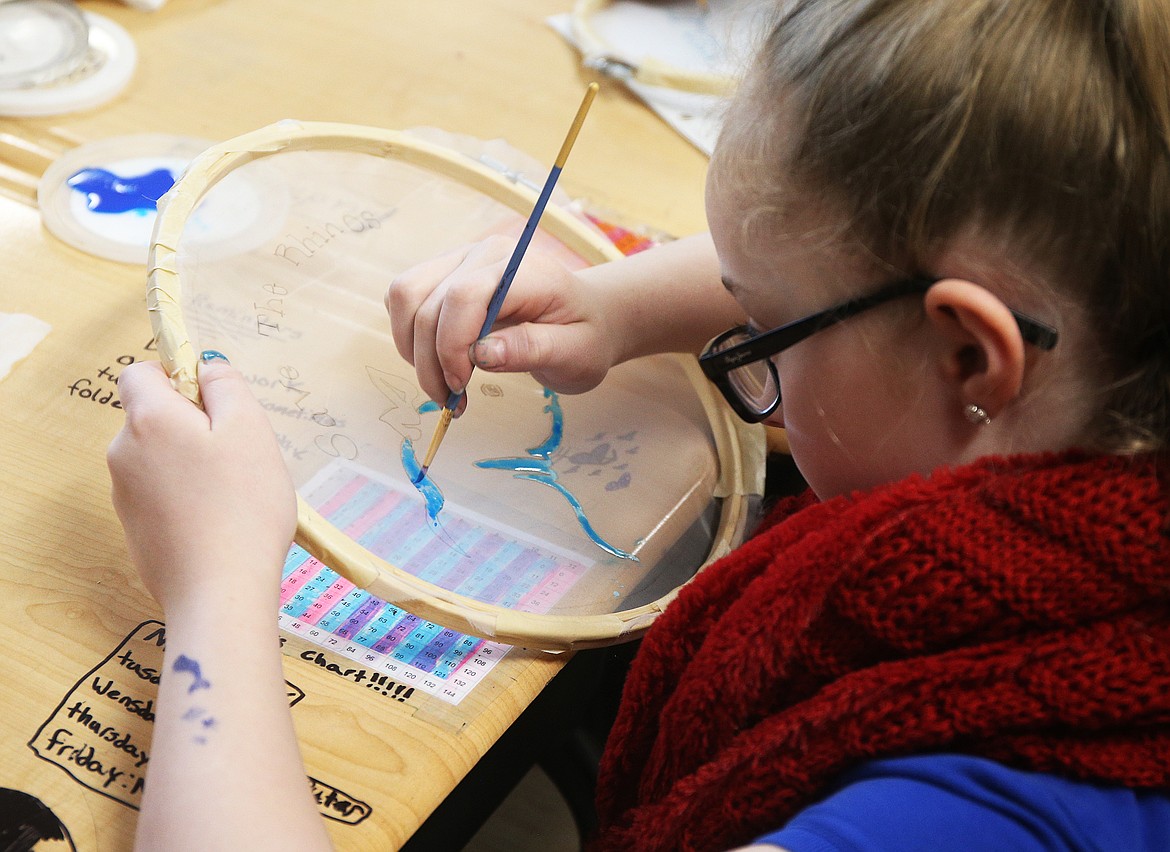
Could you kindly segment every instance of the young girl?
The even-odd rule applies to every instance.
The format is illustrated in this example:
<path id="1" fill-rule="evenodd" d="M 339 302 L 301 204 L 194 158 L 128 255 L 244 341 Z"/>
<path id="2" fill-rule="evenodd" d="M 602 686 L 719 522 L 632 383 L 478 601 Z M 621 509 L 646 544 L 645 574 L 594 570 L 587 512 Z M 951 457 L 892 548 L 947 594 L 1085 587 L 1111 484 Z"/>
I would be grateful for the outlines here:
<path id="1" fill-rule="evenodd" d="M 1147 0 L 796 0 L 774 26 L 730 110 L 707 182 L 710 233 L 575 275 L 536 255 L 526 259 L 492 335 L 474 341 L 510 246 L 491 241 L 416 267 L 395 281 L 386 295 L 395 341 L 436 401 L 465 386 L 472 368 L 529 371 L 562 393 L 592 388 L 613 364 L 653 351 L 706 348 L 701 363 L 741 416 L 782 424 L 810 492 L 777 505 L 751 541 L 692 581 L 650 631 L 633 665 L 600 773 L 598 849 L 724 849 L 753 842 L 796 852 L 899 849 L 1152 850 L 1170 847 L 1170 510 L 1164 473 L 1170 422 L 1170 7 Z M 210 578 L 166 569 L 204 545 L 202 534 L 152 553 L 147 498 L 176 513 L 176 488 L 131 468 L 159 442 L 181 455 L 182 439 L 158 434 L 141 416 L 182 406 L 158 373 L 124 372 L 128 427 L 111 451 L 116 500 L 141 569 L 171 602 L 196 597 Z M 235 422 L 255 415 L 238 386 L 223 428 L 238 431 L 215 452 L 241 459 L 245 447 L 272 444 L 265 430 Z M 228 507 L 201 524 L 253 546 Z M 200 439 L 215 441 L 222 414 L 185 411 Z M 149 787 L 143 821 L 169 805 Z M 256 583 L 276 587 L 276 557 Z M 239 385 L 229 368 L 215 365 L 210 377 Z M 190 520 L 168 516 L 164 529 L 190 530 Z"/>

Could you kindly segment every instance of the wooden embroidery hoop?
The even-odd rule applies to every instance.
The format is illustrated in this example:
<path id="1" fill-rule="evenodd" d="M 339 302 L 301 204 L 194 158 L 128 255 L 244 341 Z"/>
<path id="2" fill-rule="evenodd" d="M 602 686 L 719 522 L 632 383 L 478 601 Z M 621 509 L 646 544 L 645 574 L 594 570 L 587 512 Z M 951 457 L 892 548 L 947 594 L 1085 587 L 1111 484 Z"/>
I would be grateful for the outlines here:
<path id="1" fill-rule="evenodd" d="M 348 124 L 284 121 L 215 145 L 196 158 L 160 204 L 148 261 L 147 305 L 161 361 L 177 390 L 198 404 L 197 350 L 190 340 L 182 313 L 178 245 L 185 224 L 205 194 L 231 171 L 255 160 L 287 151 L 338 150 L 395 159 L 460 181 L 527 216 L 536 194 L 475 160 L 402 132 Z M 297 544 L 352 583 L 394 605 L 447 627 L 508 644 L 553 651 L 610 645 L 639 637 L 678 593 L 680 586 L 650 603 L 623 611 L 586 616 L 525 613 L 478 601 L 420 579 L 374 555 L 333 526 L 298 494 Z M 711 547 L 699 571 L 741 543 L 762 487 L 764 431 L 741 422 L 719 398 L 702 376 L 693 358 L 662 355 L 680 360 L 708 418 L 720 466 L 716 495 L 722 499 Z M 620 254 L 604 237 L 562 209 L 550 205 L 540 225 L 592 264 L 618 258 Z"/>
<path id="2" fill-rule="evenodd" d="M 591 22 L 592 17 L 600 10 L 611 4 L 612 0 L 576 0 L 571 15 L 572 30 L 584 58 L 584 64 L 616 79 L 697 94 L 727 96 L 734 92 L 738 82 L 732 76 L 693 72 L 677 68 L 652 57 L 646 57 L 636 64 L 613 55 L 608 45 L 600 38 Z"/>

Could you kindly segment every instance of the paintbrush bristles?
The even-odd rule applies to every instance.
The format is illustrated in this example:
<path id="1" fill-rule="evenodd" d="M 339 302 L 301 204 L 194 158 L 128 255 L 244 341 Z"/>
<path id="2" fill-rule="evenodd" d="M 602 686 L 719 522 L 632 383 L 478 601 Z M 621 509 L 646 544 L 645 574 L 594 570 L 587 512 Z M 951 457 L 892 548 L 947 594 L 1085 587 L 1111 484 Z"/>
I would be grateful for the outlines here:
<path id="1" fill-rule="evenodd" d="M 444 408 L 441 413 L 440 418 L 425 456 L 416 481 L 421 482 L 425 477 L 431 463 L 449 427 L 453 417 L 453 410 L 449 408 Z"/>

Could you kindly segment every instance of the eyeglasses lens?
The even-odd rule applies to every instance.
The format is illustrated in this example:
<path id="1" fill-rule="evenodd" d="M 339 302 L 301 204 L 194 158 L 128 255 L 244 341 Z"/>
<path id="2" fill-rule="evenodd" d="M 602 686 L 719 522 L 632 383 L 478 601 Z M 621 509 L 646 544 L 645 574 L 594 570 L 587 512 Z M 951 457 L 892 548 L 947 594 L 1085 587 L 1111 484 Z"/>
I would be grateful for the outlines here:
<path id="1" fill-rule="evenodd" d="M 757 413 L 762 413 L 771 409 L 779 398 L 779 391 L 769 359 L 761 359 L 730 370 L 727 374 L 728 381 L 746 406 Z M 730 336 L 719 344 L 716 351 L 722 351 L 750 339 L 748 332 Z"/>

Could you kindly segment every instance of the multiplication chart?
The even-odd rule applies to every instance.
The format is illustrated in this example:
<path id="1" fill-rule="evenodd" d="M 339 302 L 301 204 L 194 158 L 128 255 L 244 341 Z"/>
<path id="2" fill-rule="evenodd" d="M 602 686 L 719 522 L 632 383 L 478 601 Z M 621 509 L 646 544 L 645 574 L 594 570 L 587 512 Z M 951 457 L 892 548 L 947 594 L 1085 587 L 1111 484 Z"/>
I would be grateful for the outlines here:
<path id="1" fill-rule="evenodd" d="M 422 579 L 477 600 L 529 613 L 547 612 L 590 567 L 587 560 L 498 525 L 474 513 L 448 504 L 440 516 L 438 530 L 430 524 L 422 496 L 357 466 L 340 463 L 324 470 L 302 491 L 304 498 L 335 526 L 376 555 Z M 296 545 L 289 551 L 282 574 L 280 628 L 393 677 L 409 686 L 456 704 L 505 656 L 510 647 L 468 635 L 419 618 L 354 586 Z"/>

